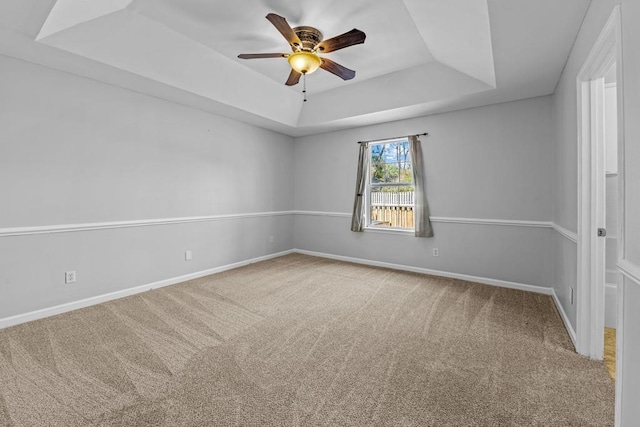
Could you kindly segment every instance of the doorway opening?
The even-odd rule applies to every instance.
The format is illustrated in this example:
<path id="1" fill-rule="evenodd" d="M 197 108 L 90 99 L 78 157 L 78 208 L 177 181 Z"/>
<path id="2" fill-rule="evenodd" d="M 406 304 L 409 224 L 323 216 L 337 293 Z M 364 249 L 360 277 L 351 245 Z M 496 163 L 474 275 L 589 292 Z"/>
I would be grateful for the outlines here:
<path id="1" fill-rule="evenodd" d="M 606 234 L 604 242 L 604 259 L 597 262 L 604 262 L 604 362 L 611 377 L 615 379 L 616 330 L 617 326 L 617 284 L 618 280 L 616 267 L 618 259 L 617 253 L 618 185 L 618 146 L 617 89 L 617 68 L 615 63 L 604 76 L 603 84 L 604 142 L 604 160 L 605 174 L 604 195 L 605 205 L 604 210 L 606 230 Z"/>
<path id="2" fill-rule="evenodd" d="M 624 256 L 624 192 L 623 95 L 621 28 L 620 6 L 616 6 L 577 77 L 578 128 L 578 231 L 576 349 L 580 354 L 603 361 L 605 345 L 605 326 L 614 328 L 617 333 L 615 362 L 616 392 L 616 419 L 619 419 L 622 382 L 622 369 L 623 306 L 622 301 L 624 290 L 619 265 Z"/>
<path id="3" fill-rule="evenodd" d="M 604 355 L 605 297 L 607 277 L 606 258 L 607 203 L 606 198 L 607 175 L 605 107 L 605 79 L 615 66 L 616 124 L 617 169 L 616 174 L 617 198 L 615 213 L 609 212 L 610 231 L 615 237 L 615 274 L 610 274 L 609 280 L 615 280 L 617 313 L 616 322 L 615 388 L 616 392 L 615 414 L 616 426 L 619 422 L 622 406 L 621 398 L 623 386 L 624 346 L 624 286 L 620 265 L 625 256 L 624 251 L 625 174 L 623 106 L 624 82 L 622 71 L 622 41 L 620 6 L 616 6 L 588 56 L 577 78 L 578 124 L 578 285 L 578 295 L 576 311 L 576 350 L 581 354 L 601 361 Z"/>

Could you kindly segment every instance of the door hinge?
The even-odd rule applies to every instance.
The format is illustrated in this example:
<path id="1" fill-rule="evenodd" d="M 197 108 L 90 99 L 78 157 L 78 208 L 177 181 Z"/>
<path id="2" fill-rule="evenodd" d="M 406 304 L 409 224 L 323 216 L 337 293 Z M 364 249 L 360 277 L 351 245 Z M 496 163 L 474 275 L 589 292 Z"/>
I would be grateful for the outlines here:
<path id="1" fill-rule="evenodd" d="M 598 228 L 597 233 L 598 237 L 605 237 L 606 235 L 606 229 L 604 228 Z"/>

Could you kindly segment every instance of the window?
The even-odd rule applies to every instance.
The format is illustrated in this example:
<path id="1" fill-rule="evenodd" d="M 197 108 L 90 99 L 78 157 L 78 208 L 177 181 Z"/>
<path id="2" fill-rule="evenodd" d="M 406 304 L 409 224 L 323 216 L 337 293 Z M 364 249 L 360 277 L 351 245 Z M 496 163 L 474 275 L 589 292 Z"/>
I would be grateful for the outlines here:
<path id="1" fill-rule="evenodd" d="M 403 229 L 414 230 L 414 185 L 412 165 L 408 139 L 400 139 L 370 144 L 368 150 L 370 168 L 366 182 L 366 226 L 370 228 Z"/>

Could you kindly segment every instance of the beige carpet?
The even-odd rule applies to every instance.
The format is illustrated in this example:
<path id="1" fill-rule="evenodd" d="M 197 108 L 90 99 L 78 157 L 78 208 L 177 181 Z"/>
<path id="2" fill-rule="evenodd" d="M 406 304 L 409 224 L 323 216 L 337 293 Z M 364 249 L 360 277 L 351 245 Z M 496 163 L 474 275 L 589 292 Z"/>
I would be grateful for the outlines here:
<path id="1" fill-rule="evenodd" d="M 359 426 L 612 426 L 614 386 L 603 364 L 576 356 L 550 297 L 449 279 L 367 267 L 298 255 L 292 255 L 0 331 L 0 426 Z"/>

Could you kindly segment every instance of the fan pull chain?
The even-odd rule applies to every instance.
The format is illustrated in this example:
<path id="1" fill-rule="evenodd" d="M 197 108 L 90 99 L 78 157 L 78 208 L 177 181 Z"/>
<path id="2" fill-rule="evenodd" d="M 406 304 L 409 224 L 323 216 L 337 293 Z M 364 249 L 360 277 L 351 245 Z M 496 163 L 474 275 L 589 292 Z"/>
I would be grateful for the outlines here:
<path id="1" fill-rule="evenodd" d="M 303 102 L 307 102 L 307 96 L 306 91 L 307 93 L 306 86 L 306 73 L 304 73 L 303 76 L 303 91 L 304 98 Z"/>

